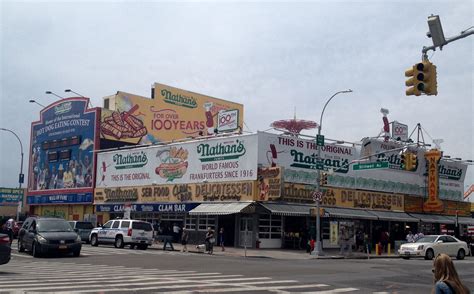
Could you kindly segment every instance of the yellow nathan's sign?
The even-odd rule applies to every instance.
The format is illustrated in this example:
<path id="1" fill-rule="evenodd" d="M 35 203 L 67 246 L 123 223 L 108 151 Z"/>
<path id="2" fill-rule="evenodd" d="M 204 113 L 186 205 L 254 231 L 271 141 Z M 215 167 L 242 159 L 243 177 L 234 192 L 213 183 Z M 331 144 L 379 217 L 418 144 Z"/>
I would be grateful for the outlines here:
<path id="1" fill-rule="evenodd" d="M 326 188 L 322 190 L 323 194 L 322 201 L 322 206 L 333 206 L 351 208 L 361 208 L 379 210 L 385 210 L 404 211 L 404 196 L 400 194 L 386 193 L 381 192 L 341 189 Z M 288 201 L 309 202 L 313 202 L 312 197 L 313 187 L 309 185 L 288 183 L 285 183 L 282 196 L 282 200 Z"/>
<path id="2" fill-rule="evenodd" d="M 152 185 L 150 186 L 132 187 L 96 188 L 94 192 L 94 204 L 111 203 L 142 203 L 165 202 L 190 202 L 223 201 L 249 201 L 256 200 L 256 181 L 241 181 L 239 182 L 205 183 L 201 184 Z"/>
<path id="3" fill-rule="evenodd" d="M 154 98 L 152 99 L 123 92 L 107 97 L 110 109 L 103 109 L 101 117 L 101 137 L 106 139 L 134 143 L 147 143 L 164 142 L 191 137 L 211 135 L 220 130 L 229 131 L 243 127 L 243 105 L 236 103 L 160 84 L 155 83 L 153 88 Z"/>

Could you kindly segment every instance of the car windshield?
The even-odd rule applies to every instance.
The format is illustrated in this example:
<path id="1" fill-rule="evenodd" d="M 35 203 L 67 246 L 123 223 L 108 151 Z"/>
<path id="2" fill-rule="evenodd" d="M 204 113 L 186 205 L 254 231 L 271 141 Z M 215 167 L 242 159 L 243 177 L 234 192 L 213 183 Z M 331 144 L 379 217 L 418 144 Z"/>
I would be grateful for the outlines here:
<path id="1" fill-rule="evenodd" d="M 61 220 L 40 220 L 38 221 L 37 222 L 37 231 L 40 232 L 68 232 L 73 231 L 73 230 L 68 222 Z"/>
<path id="2" fill-rule="evenodd" d="M 432 243 L 436 240 L 437 236 L 425 236 L 427 237 L 423 237 L 417 240 L 416 243 Z"/>

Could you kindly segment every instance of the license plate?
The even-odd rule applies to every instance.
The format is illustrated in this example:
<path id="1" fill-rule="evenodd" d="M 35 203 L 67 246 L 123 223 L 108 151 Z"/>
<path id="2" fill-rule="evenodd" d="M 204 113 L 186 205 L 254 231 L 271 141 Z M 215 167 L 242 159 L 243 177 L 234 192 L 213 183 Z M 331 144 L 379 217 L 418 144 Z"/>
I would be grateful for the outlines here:
<path id="1" fill-rule="evenodd" d="M 67 249 L 67 245 L 59 245 L 59 249 Z"/>
<path id="2" fill-rule="evenodd" d="M 405 251 L 405 255 L 410 255 L 410 252 L 409 251 Z"/>

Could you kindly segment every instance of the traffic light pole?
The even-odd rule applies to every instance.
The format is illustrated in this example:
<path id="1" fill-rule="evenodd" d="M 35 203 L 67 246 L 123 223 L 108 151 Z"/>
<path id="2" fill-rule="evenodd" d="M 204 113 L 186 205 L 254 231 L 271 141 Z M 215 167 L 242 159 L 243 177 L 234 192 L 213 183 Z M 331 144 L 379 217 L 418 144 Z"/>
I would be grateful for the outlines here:
<path id="1" fill-rule="evenodd" d="M 320 206 L 321 196 L 316 199 L 317 212 L 316 213 L 316 241 L 314 250 L 311 253 L 311 255 L 315 255 L 316 257 L 324 255 L 322 249 L 321 241 L 320 222 Z M 318 137 L 321 135 L 322 123 L 324 112 L 329 102 L 337 95 L 341 93 L 349 93 L 353 91 L 350 89 L 346 90 L 337 92 L 330 97 L 325 104 L 322 111 L 320 118 L 320 122 L 318 128 Z M 319 194 L 321 193 L 321 189 L 320 185 L 321 179 L 321 170 L 319 167 L 317 170 L 316 192 Z M 321 155 L 321 146 L 317 146 L 318 150 L 317 151 L 317 159 L 324 169 L 324 164 L 322 164 Z"/>
<path id="2" fill-rule="evenodd" d="M 427 47 L 423 47 L 422 52 L 423 56 L 423 60 L 427 60 L 428 59 L 427 52 L 430 50 L 436 51 L 436 47 L 439 47 L 441 51 L 443 47 L 444 46 L 452 42 L 466 37 L 470 35 L 474 34 L 474 30 L 468 29 L 464 31 L 463 31 L 458 35 L 445 40 L 445 41 L 442 45 L 436 46 L 438 45 L 435 45 Z"/>

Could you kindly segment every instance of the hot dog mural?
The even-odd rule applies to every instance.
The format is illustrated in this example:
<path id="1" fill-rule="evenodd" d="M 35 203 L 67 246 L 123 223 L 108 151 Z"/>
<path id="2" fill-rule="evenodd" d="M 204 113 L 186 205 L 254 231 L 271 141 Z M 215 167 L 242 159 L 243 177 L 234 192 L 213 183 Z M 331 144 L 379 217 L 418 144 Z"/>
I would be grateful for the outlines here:
<path id="1" fill-rule="evenodd" d="M 243 104 L 236 103 L 156 83 L 153 87 L 154 99 L 118 91 L 115 95 L 104 97 L 108 101 L 109 107 L 102 112 L 100 128 L 101 132 L 101 138 L 111 140 L 137 144 L 142 144 L 163 142 L 194 137 L 212 135 L 218 127 L 218 115 L 220 111 L 236 110 L 238 114 L 238 125 L 242 130 L 243 120 Z"/>

